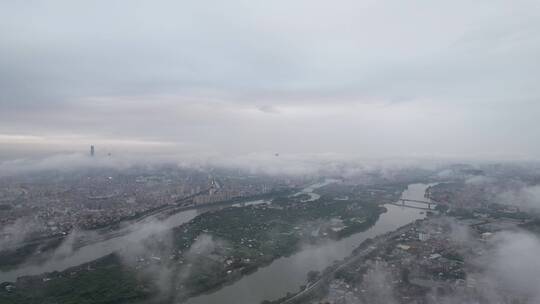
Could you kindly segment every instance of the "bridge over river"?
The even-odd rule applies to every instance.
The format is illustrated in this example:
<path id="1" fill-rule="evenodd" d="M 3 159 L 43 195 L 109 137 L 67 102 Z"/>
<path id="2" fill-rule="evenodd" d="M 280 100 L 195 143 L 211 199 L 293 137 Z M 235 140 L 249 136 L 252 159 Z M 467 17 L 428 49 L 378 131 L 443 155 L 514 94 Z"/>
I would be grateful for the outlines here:
<path id="1" fill-rule="evenodd" d="M 434 201 L 430 199 L 426 200 L 411 199 L 405 198 L 401 198 L 397 201 L 399 202 L 391 203 L 391 204 L 396 206 L 400 206 L 410 208 L 424 210 L 433 210 L 431 206 L 437 206 L 437 202 Z M 418 204 L 423 205 L 427 205 L 427 207 L 422 206 L 418 206 Z M 414 203 L 412 204 L 409 203 Z"/>

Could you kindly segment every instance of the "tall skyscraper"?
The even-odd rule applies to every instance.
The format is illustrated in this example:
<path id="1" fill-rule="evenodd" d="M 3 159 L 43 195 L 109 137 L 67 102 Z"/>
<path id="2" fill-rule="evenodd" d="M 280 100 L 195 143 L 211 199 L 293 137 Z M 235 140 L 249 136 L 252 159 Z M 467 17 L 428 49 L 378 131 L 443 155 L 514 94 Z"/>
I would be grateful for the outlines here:
<path id="1" fill-rule="evenodd" d="M 95 149 L 93 145 L 91 145 L 90 148 L 90 155 L 93 157 L 95 153 Z"/>

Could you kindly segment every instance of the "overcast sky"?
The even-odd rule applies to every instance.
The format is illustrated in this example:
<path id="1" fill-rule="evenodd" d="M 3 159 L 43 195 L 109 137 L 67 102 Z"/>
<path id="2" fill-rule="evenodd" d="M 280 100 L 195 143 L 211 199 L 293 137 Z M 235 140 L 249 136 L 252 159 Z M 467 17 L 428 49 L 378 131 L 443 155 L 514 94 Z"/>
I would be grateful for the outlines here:
<path id="1" fill-rule="evenodd" d="M 1 156 L 38 152 L 86 150 L 93 143 L 99 151 L 124 149 L 157 151 L 208 152 L 235 154 L 276 152 L 285 153 L 341 153 L 367 157 L 382 156 L 409 156 L 537 158 L 540 152 L 540 1 L 385 1 L 254 0 L 198 1 L 76 1 L 72 0 L 36 1 L 2 0 L 0 4 L 0 134 Z"/>

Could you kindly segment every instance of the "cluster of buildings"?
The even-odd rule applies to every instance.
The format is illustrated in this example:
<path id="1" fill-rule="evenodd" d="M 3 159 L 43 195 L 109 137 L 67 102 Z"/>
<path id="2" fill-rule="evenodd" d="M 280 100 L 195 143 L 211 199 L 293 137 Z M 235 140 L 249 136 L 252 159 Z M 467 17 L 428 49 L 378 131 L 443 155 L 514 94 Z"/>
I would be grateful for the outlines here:
<path id="1" fill-rule="evenodd" d="M 390 237 L 380 243 L 372 244 L 365 258 L 360 260 L 337 273 L 334 279 L 330 282 L 328 294 L 322 303 L 344 304 L 351 303 L 381 303 L 381 296 L 389 297 L 384 301 L 402 303 L 421 303 L 414 300 L 424 298 L 427 292 L 440 286 L 452 286 L 464 278 L 463 261 L 455 252 L 456 248 L 454 243 L 450 240 L 449 227 L 445 227 L 438 221 L 428 220 L 419 221 L 399 230 Z"/>
<path id="2" fill-rule="evenodd" d="M 438 303 L 450 295 L 458 295 L 466 299 L 478 299 L 484 287 L 477 278 L 482 270 L 472 262 L 484 256 L 491 246 L 490 241 L 495 232 L 505 230 L 514 229 L 522 222 L 506 218 L 491 219 L 488 223 L 483 219 L 466 219 L 460 220 L 444 217 L 433 217 L 418 221 L 398 230 L 388 238 L 370 246 L 369 252 L 365 257 L 337 273 L 329 283 L 328 295 L 319 303 L 343 304 L 354 303 Z M 381 299 L 387 294 L 389 299 Z"/>
<path id="3" fill-rule="evenodd" d="M 73 229 L 92 229 L 104 227 L 120 221 L 142 215 L 157 208 L 169 205 L 175 205 L 184 198 L 192 198 L 187 202 L 194 205 L 218 202 L 233 198 L 267 193 L 280 182 L 270 179 L 249 180 L 221 177 L 219 183 L 203 171 L 166 167 L 168 168 L 141 168 L 122 170 L 100 169 L 72 172 L 46 172 L 31 176 L 8 177 L 0 179 L 0 234 L 8 239 L 8 229 L 3 229 L 22 221 L 31 224 L 31 233 L 27 234 L 28 239 L 66 235 Z"/>

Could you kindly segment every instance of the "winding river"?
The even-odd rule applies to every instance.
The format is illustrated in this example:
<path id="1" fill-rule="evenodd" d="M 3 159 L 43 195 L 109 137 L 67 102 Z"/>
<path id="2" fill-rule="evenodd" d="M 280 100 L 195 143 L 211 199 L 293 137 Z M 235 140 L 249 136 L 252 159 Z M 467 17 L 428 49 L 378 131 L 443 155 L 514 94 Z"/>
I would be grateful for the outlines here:
<path id="1" fill-rule="evenodd" d="M 42 256 L 40 261 L 34 259 L 13 269 L 5 271 L 0 271 L 0 282 L 13 281 L 22 276 L 35 275 L 41 274 L 46 272 L 61 271 L 71 267 L 86 263 L 120 250 L 135 245 L 143 239 L 166 231 L 189 221 L 199 214 L 203 213 L 210 210 L 216 210 L 227 206 L 211 206 L 194 210 L 189 210 L 176 213 L 163 219 L 163 214 L 159 213 L 131 223 L 123 227 L 108 238 L 104 239 L 95 232 L 87 231 L 73 231 L 54 252 Z M 302 190 L 298 195 L 304 193 L 310 195 L 310 201 L 319 197 L 313 192 L 314 190 L 335 181 L 333 180 L 325 180 L 325 181 L 311 185 Z M 235 204 L 231 206 L 239 207 L 263 203 L 268 203 L 268 201 L 260 200 L 254 200 Z M 76 243 L 81 240 L 86 240 L 88 244 L 79 248 Z"/>
<path id="2" fill-rule="evenodd" d="M 380 216 L 376 224 L 366 231 L 355 234 L 337 241 L 329 241 L 325 243 L 316 245 L 306 245 L 299 251 L 291 256 L 279 259 L 234 283 L 212 293 L 189 299 L 186 304 L 255 304 L 265 300 L 272 300 L 282 297 L 288 292 L 297 291 L 300 286 L 305 284 L 307 273 L 312 270 L 323 270 L 334 262 L 347 256 L 364 240 L 396 229 L 417 219 L 424 217 L 418 210 L 391 205 L 386 205 L 388 211 Z M 109 239 L 84 246 L 73 251 L 73 241 L 77 237 L 68 237 L 60 247 L 56 249 L 50 258 L 41 263 L 27 263 L 8 271 L 0 272 L 0 282 L 13 281 L 18 277 L 28 275 L 36 275 L 46 272 L 59 271 L 91 261 L 126 247 L 154 234 L 162 232 L 189 221 L 205 210 L 189 210 L 177 213 L 165 219 L 160 220 L 157 216 L 150 217 L 124 228 L 126 233 Z M 401 195 L 406 198 L 423 200 L 425 190 L 428 185 L 422 184 L 413 184 Z M 313 190 L 334 181 L 325 182 L 309 186 L 298 194 L 309 194 L 311 200 L 319 197 Z M 246 202 L 245 205 L 267 203 L 263 201 Z M 92 239 L 92 235 L 84 236 Z"/>
<path id="3" fill-rule="evenodd" d="M 210 294 L 203 295 L 189 299 L 185 304 L 257 304 L 265 300 L 274 300 L 284 296 L 289 292 L 296 292 L 301 285 L 305 284 L 308 272 L 312 270 L 322 271 L 335 261 L 340 260 L 351 254 L 358 245 L 368 238 L 372 238 L 396 229 L 413 221 L 426 216 L 418 210 L 388 204 L 384 206 L 389 210 L 380 216 L 379 220 L 367 231 L 357 233 L 337 241 L 329 241 L 323 244 L 306 246 L 292 256 L 281 258 L 232 284 Z M 412 184 L 402 193 L 402 197 L 410 199 L 424 200 L 425 189 L 430 185 L 422 184 Z"/>

